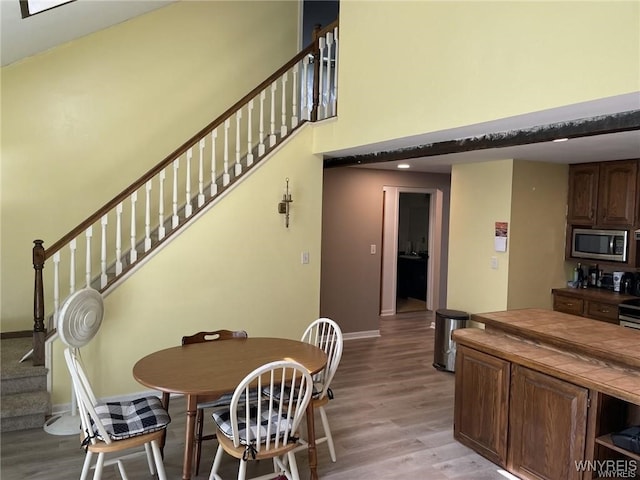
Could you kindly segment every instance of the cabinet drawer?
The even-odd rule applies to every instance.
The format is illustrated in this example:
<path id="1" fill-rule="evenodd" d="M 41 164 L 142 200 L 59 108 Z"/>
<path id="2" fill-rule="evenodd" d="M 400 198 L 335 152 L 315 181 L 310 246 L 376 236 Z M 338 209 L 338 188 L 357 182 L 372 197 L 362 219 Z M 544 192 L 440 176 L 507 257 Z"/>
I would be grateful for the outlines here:
<path id="1" fill-rule="evenodd" d="M 618 310 L 617 305 L 595 302 L 590 301 L 588 304 L 587 313 L 588 316 L 607 321 L 611 323 L 618 323 Z"/>
<path id="2" fill-rule="evenodd" d="M 584 301 L 585 300 L 573 297 L 556 294 L 554 296 L 554 301 L 553 310 L 576 315 L 583 315 Z"/>

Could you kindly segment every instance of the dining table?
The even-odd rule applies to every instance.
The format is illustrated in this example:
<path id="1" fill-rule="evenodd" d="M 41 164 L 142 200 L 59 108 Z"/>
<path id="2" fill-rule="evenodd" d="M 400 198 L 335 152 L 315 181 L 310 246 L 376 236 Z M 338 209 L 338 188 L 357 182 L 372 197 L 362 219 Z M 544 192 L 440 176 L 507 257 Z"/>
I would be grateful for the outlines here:
<path id="1" fill-rule="evenodd" d="M 198 403 L 214 399 L 226 393 L 233 392 L 240 382 L 255 369 L 269 362 L 281 360 L 295 361 L 301 364 L 312 374 L 319 372 L 326 366 L 327 356 L 324 351 L 314 345 L 297 340 L 281 338 L 251 337 L 226 340 L 218 340 L 172 347 L 154 352 L 140 359 L 133 367 L 133 376 L 142 385 L 161 392 L 163 406 L 168 409 L 171 394 L 180 394 L 186 396 L 186 424 L 182 479 L 187 480 L 191 478 L 193 466 L 195 425 Z M 315 441 L 315 431 L 313 402 L 309 402 L 306 413 L 310 478 L 317 480 L 317 455 Z"/>

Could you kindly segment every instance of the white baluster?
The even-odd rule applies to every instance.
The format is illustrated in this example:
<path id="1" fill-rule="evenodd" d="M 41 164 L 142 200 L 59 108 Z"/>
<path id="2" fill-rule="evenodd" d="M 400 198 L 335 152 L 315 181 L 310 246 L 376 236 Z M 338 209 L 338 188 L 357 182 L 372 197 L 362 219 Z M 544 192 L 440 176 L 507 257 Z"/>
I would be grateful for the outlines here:
<path id="1" fill-rule="evenodd" d="M 252 138 L 252 112 L 254 105 L 254 101 L 252 98 L 248 103 L 247 109 L 248 113 L 247 130 L 247 147 L 246 166 L 248 167 L 252 165 L 254 159 L 252 151 L 253 151 Z"/>
<path id="2" fill-rule="evenodd" d="M 242 166 L 240 162 L 241 157 L 240 140 L 240 136 L 242 113 L 241 109 L 236 112 L 236 127 L 235 160 L 235 169 L 234 174 L 237 178 L 242 172 Z"/>
<path id="3" fill-rule="evenodd" d="M 288 134 L 287 127 L 287 117 L 286 94 L 286 84 L 288 80 L 288 72 L 285 72 L 282 77 L 281 82 L 282 82 L 281 105 L 281 127 L 280 132 L 281 136 L 281 140 Z"/>
<path id="4" fill-rule="evenodd" d="M 224 123 L 224 136 L 223 169 L 223 186 L 227 186 L 230 182 L 230 177 L 228 169 L 229 168 L 228 161 L 229 153 L 228 140 L 228 136 L 230 125 L 230 120 L 226 119 Z"/>
<path id="5" fill-rule="evenodd" d="M 310 93 L 309 84 L 309 78 L 310 70 L 309 66 L 311 57 L 312 56 L 308 55 L 303 58 L 302 65 L 303 65 L 302 80 L 302 91 L 301 95 L 302 117 L 303 120 L 310 120 L 311 116 L 310 115 L 310 101 L 309 97 Z"/>
<path id="6" fill-rule="evenodd" d="M 333 91 L 331 97 L 331 115 L 336 117 L 337 113 L 337 107 L 338 85 L 338 56 L 339 52 L 338 37 L 338 27 L 335 27 L 334 32 L 335 51 L 334 68 L 334 72 Z"/>
<path id="7" fill-rule="evenodd" d="M 58 326 L 57 325 L 58 316 L 60 299 L 59 276 L 60 254 L 58 250 L 53 256 L 53 273 L 54 277 L 53 290 L 54 314 L 53 315 L 54 325 Z"/>
<path id="8" fill-rule="evenodd" d="M 327 60 L 326 81 L 325 96 L 326 94 L 325 105 L 325 118 L 329 117 L 330 106 L 331 96 L 332 70 L 331 66 L 332 60 L 333 34 L 332 32 L 328 32 L 326 37 L 327 45 Z"/>
<path id="9" fill-rule="evenodd" d="M 205 146 L 205 140 L 204 138 L 199 141 L 199 150 L 198 173 L 198 196 L 197 205 L 199 209 L 204 203 L 205 199 L 204 190 L 204 161 L 203 154 Z"/>
<path id="10" fill-rule="evenodd" d="M 217 131 L 217 127 L 211 133 L 212 142 L 211 163 L 211 197 L 214 197 L 218 192 L 217 178 L 216 155 L 216 147 Z"/>
<path id="11" fill-rule="evenodd" d="M 192 213 L 191 194 L 191 162 L 193 154 L 193 149 L 189 148 L 187 152 L 186 159 L 186 195 L 185 214 L 185 218 L 190 217 Z"/>
<path id="12" fill-rule="evenodd" d="M 165 235 L 165 230 L 164 207 L 164 183 L 166 176 L 166 172 L 164 168 L 159 174 L 159 215 L 158 240 L 164 239 Z"/>
<path id="13" fill-rule="evenodd" d="M 85 232 L 86 240 L 86 246 L 85 269 L 85 280 L 86 286 L 88 289 L 91 285 L 91 241 L 93 230 L 92 226 L 89 226 Z"/>
<path id="14" fill-rule="evenodd" d="M 299 63 L 296 63 L 293 68 L 292 97 L 292 105 L 291 128 L 294 129 L 297 127 L 299 121 L 298 112 L 297 98 L 298 92 L 298 83 Z"/>
<path id="15" fill-rule="evenodd" d="M 69 245 L 70 249 L 70 276 L 69 280 L 70 290 L 70 294 L 75 292 L 75 275 L 76 271 L 75 262 L 76 248 L 77 246 L 76 239 L 72 239 Z"/>
<path id="16" fill-rule="evenodd" d="M 146 252 L 150 250 L 151 246 L 151 223 L 150 216 L 151 218 L 150 209 L 151 209 L 150 198 L 152 186 L 151 180 L 146 182 L 145 189 L 145 228 L 144 251 Z"/>
<path id="17" fill-rule="evenodd" d="M 178 157 L 173 163 L 173 185 L 172 204 L 173 208 L 172 223 L 172 229 L 174 229 L 178 226 L 179 222 L 178 209 L 178 177 L 179 161 Z"/>
<path id="18" fill-rule="evenodd" d="M 277 83 L 275 80 L 271 85 L 271 91 L 270 114 L 270 125 L 269 146 L 271 147 L 275 146 L 276 142 L 275 127 L 275 95 L 277 88 Z"/>
<path id="19" fill-rule="evenodd" d="M 115 269 L 116 277 L 122 273 L 123 266 L 121 258 L 122 256 L 122 222 L 123 204 L 121 203 L 116 206 L 116 262 Z"/>
<path id="20" fill-rule="evenodd" d="M 136 239 L 136 209 L 137 195 L 137 191 L 132 193 L 131 197 L 131 213 L 130 246 L 130 264 L 134 264 L 137 260 Z"/>
<path id="21" fill-rule="evenodd" d="M 260 157 L 265 154 L 265 150 L 264 137 L 265 139 L 264 130 L 264 104 L 266 97 L 266 92 L 263 90 L 260 94 L 260 114 L 259 131 L 259 135 L 258 156 Z"/>
<path id="22" fill-rule="evenodd" d="M 326 117 L 326 104 L 324 100 L 325 99 L 324 72 L 324 52 L 326 44 L 326 39 L 323 37 L 319 37 L 319 57 L 318 62 L 319 74 L 318 78 L 319 84 L 319 95 L 318 116 L 318 120 L 325 119 Z M 322 108 L 322 114 L 321 116 L 321 106 Z"/>
<path id="23" fill-rule="evenodd" d="M 106 285 L 108 280 L 107 273 L 107 235 L 108 215 L 104 215 L 101 219 L 101 250 L 100 257 L 101 269 L 100 284 L 100 288 L 104 288 Z"/>

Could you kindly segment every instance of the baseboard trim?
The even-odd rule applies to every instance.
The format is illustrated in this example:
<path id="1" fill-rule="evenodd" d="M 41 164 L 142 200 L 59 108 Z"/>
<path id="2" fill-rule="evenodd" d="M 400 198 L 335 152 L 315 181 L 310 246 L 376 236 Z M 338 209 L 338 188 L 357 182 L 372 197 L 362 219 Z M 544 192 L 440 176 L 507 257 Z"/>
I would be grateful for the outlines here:
<path id="1" fill-rule="evenodd" d="M 380 337 L 380 330 L 369 330 L 371 331 L 352 332 L 343 334 L 343 340 L 349 340 L 369 338 L 373 338 Z"/>

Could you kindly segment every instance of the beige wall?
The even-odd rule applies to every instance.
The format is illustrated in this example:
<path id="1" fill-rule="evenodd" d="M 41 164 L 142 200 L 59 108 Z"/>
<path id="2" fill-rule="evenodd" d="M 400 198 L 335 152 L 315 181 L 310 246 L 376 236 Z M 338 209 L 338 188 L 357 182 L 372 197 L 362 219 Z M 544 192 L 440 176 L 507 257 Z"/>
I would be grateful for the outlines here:
<path id="1" fill-rule="evenodd" d="M 513 160 L 500 160 L 489 162 L 454 166 L 452 174 L 449 258 L 448 307 L 474 313 L 521 308 L 552 308 L 551 289 L 565 285 L 564 260 L 564 247 L 568 166 L 540 162 Z M 508 222 L 507 252 L 496 252 L 494 246 L 495 224 L 497 222 Z M 491 257 L 497 257 L 498 269 L 491 268 Z"/>
<path id="2" fill-rule="evenodd" d="M 397 172 L 346 167 L 324 170 L 323 194 L 322 263 L 320 303 L 321 314 L 337 321 L 346 333 L 375 331 L 379 329 L 381 266 L 383 221 L 383 186 L 413 187 L 441 189 L 443 193 L 443 244 L 447 243 L 447 222 L 449 207 L 449 175 Z M 445 295 L 444 282 L 446 271 L 441 271 L 441 295 Z M 370 244 L 378 245 L 376 255 L 370 254 Z"/>
<path id="3" fill-rule="evenodd" d="M 2 68 L 2 198 L 1 274 L 2 278 L 2 331 L 30 329 L 32 324 L 33 273 L 30 267 L 32 240 L 42 238 L 46 248 L 184 142 L 266 78 L 297 51 L 298 31 L 298 3 L 288 1 L 208 1 L 202 2 L 182 1 Z"/>
<path id="4" fill-rule="evenodd" d="M 553 304 L 552 300 L 551 289 L 565 287 L 567 278 L 564 269 L 564 256 L 568 175 L 568 166 L 538 162 L 514 161 L 513 170 L 513 188 L 511 206 L 510 242 L 509 269 L 507 308 L 511 309 L 535 307 L 552 309 Z"/>
<path id="5" fill-rule="evenodd" d="M 513 160 L 500 160 L 489 162 L 454 165 L 451 177 L 451 211 L 449 221 L 449 254 L 448 261 L 447 308 L 474 313 L 507 309 L 508 290 L 510 245 L 506 253 L 497 253 L 494 248 L 495 222 L 511 222 L 511 208 Z M 498 261 L 498 269 L 492 269 L 490 262 L 494 255 Z"/>
<path id="6" fill-rule="evenodd" d="M 311 127 L 304 127 L 281 150 L 263 164 L 208 212 L 180 235 L 105 299 L 105 317 L 99 333 L 83 351 L 96 394 L 101 397 L 146 390 L 132 378 L 131 371 L 136 361 L 148 353 L 178 344 L 183 335 L 209 329 L 244 329 L 252 336 L 275 336 L 299 339 L 306 326 L 319 316 L 322 161 L 308 152 L 308 145 L 311 140 Z M 55 341 L 53 404 L 68 402 L 70 387 L 61 352 L 61 342 Z M 288 176 L 293 202 L 289 229 L 284 227 L 284 216 L 276 212 Z M 302 251 L 309 251 L 310 264 L 301 264 Z"/>
<path id="7" fill-rule="evenodd" d="M 640 90 L 640 41 L 640 2 L 512 1 L 345 1 L 340 4 L 339 122 L 327 125 L 316 140 L 316 151 L 328 151 L 467 125 Z"/>

